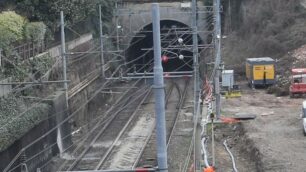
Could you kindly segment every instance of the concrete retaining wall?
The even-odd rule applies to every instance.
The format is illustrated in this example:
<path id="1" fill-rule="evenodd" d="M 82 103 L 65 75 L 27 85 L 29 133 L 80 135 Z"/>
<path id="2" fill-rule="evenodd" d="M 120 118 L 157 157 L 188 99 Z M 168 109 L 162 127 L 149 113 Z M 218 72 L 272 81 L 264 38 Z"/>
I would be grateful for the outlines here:
<path id="1" fill-rule="evenodd" d="M 47 100 L 44 101 L 52 106 L 50 110 L 48 120 L 43 121 L 29 131 L 21 138 L 4 151 L 0 152 L 0 171 L 2 171 L 22 149 L 36 139 L 40 137 L 56 126 L 60 122 L 67 117 L 67 113 L 64 113 L 65 103 L 65 97 L 63 92 L 56 92 L 54 96 Z M 42 139 L 32 146 L 27 149 L 18 159 L 12 167 L 13 167 L 25 161 L 28 168 L 29 172 L 36 172 L 37 168 L 43 166 L 47 162 L 54 156 L 58 154 L 59 152 L 57 141 L 58 130 L 54 130 L 52 133 Z M 85 79 L 79 75 L 86 75 L 87 72 L 96 69 L 97 58 L 86 58 L 87 63 L 80 61 L 79 64 L 85 64 L 83 65 L 73 65 L 72 71 L 68 76 L 73 79 L 72 73 L 76 75 L 80 78 Z M 79 107 L 83 103 L 87 100 L 88 92 L 91 96 L 92 89 L 96 89 L 90 85 L 88 89 L 87 88 L 79 94 L 75 96 L 76 100 L 80 99 L 80 101 L 76 101 L 72 100 L 69 102 L 71 106 L 70 111 L 73 111 Z M 68 42 L 66 46 L 70 50 L 75 48 L 93 39 L 92 34 L 86 34 L 75 40 Z M 71 143 L 71 137 L 65 137 L 71 133 L 69 122 L 60 127 L 61 135 L 66 139 L 63 139 L 63 149 L 67 148 Z M 61 56 L 61 49 L 59 45 L 48 50 L 51 56 L 52 57 L 57 59 L 57 66 L 61 68 L 61 60 L 57 58 Z M 74 119 L 77 121 L 82 121 L 82 119 L 87 118 L 87 107 L 84 107 Z M 21 171 L 20 167 L 13 170 L 17 172 Z M 11 88 L 7 88 L 3 93 L 9 92 Z M 42 171 L 47 171 L 49 170 L 43 167 Z M 95 81 L 92 85 L 96 85 Z M 1 86 L 0 88 L 0 96 L 1 94 Z M 8 82 L 7 80 L 2 82 Z"/>
<path id="2" fill-rule="evenodd" d="M 93 35 L 90 33 L 86 34 L 85 34 L 81 36 L 81 37 L 74 40 L 66 43 L 66 46 L 68 50 L 74 49 L 75 48 L 80 45 L 85 43 L 93 39 Z M 52 57 L 57 57 L 61 56 L 61 45 L 58 45 L 58 46 L 51 48 L 48 50 L 47 51 L 50 55 Z"/>
<path id="3" fill-rule="evenodd" d="M 57 123 L 61 122 L 63 118 L 67 117 L 64 111 L 65 100 L 65 96 L 64 92 L 56 92 L 54 96 L 47 100 L 44 101 L 52 106 L 49 111 L 49 118 L 43 121 L 28 132 L 21 138 L 4 151 L 0 152 L 0 171 L 3 171 L 4 169 L 14 158 L 23 148 L 30 144 L 35 140 L 39 138 L 43 138 L 25 150 L 18 159 L 12 167 L 18 167 L 13 172 L 20 172 L 21 170 L 19 164 L 24 162 L 27 166 L 29 172 L 36 172 L 37 168 L 42 166 L 50 160 L 54 156 L 59 153 L 59 149 L 57 143 L 57 130 L 52 131 L 51 133 L 44 137 L 42 137 L 43 135 L 55 127 L 56 127 Z M 62 130 L 63 135 L 66 135 L 70 133 L 68 122 L 59 128 Z M 67 145 L 72 143 L 69 137 L 63 141 L 64 147 L 68 147 Z"/>
<path id="4" fill-rule="evenodd" d="M 90 41 L 91 40 L 93 39 L 93 35 L 90 33 L 86 34 L 85 34 L 76 39 L 66 43 L 68 50 L 71 50 L 77 47 L 78 46 Z M 48 53 L 51 57 L 56 59 L 56 60 L 55 60 L 57 64 L 56 66 L 59 68 L 61 67 L 61 60 L 57 59 L 59 57 L 61 56 L 61 47 L 62 46 L 58 45 L 36 56 L 38 57 L 43 54 Z M 11 92 L 12 88 L 12 86 L 10 85 L 0 85 L 0 97 L 1 97 L 5 96 Z M 8 83 L 12 81 L 11 78 L 7 78 L 1 81 L 0 82 L 1 83 Z M 48 75 L 50 74 L 50 70 L 47 74 Z"/>
<path id="5" fill-rule="evenodd" d="M 1 97 L 5 96 L 11 92 L 12 88 L 12 86 L 10 85 L 0 85 L 0 97 Z M 0 81 L 0 83 L 6 83 L 11 82 L 11 78 L 7 78 L 5 79 Z"/>

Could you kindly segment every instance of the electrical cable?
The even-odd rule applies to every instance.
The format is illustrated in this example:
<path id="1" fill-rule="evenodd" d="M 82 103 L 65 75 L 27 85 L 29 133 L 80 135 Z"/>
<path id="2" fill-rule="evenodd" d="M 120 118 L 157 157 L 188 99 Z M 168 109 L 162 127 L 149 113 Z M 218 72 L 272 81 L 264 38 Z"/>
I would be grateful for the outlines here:
<path id="1" fill-rule="evenodd" d="M 92 97 L 91 97 L 83 104 L 77 108 L 77 110 L 70 115 L 54 127 L 48 131 L 40 137 L 36 139 L 21 149 L 18 153 L 8 165 L 4 170 L 4 172 L 7 172 L 15 162 L 22 153 L 23 152 L 31 146 L 33 145 L 42 139 L 47 136 L 52 132 L 54 131 L 60 126 L 66 122 L 70 119 L 75 115 L 76 115 L 78 111 L 79 111 L 89 103 L 101 90 L 105 88 L 104 87 L 109 83 L 108 82 L 104 83 L 102 87 L 101 87 L 94 93 Z M 119 68 L 118 66 L 117 70 Z M 114 73 L 113 74 L 114 76 Z"/>
<path id="2" fill-rule="evenodd" d="M 51 147 L 48 147 L 44 149 L 45 150 Z M 69 133 L 67 137 L 70 135 Z M 136 94 L 138 93 L 136 92 L 135 92 Z M 38 154 L 34 155 L 37 156 L 37 155 Z M 132 100 L 131 102 L 133 102 Z M 41 151 L 43 152 L 45 151 Z M 126 106 L 125 105 L 125 107 L 126 107 Z M 93 131 L 93 130 L 92 129 L 92 131 Z M 66 136 L 65 135 L 65 137 L 66 137 Z M 73 143 L 73 145 L 74 145 L 74 144 Z M 31 158 L 30 157 L 30 159 L 31 159 Z M 13 167 L 13 169 L 14 169 L 14 168 Z"/>
<path id="3" fill-rule="evenodd" d="M 135 61 L 131 61 L 127 64 L 134 62 Z M 141 58 L 143 56 L 138 57 Z M 134 58 L 134 60 L 135 60 L 135 59 Z"/>
<path id="4" fill-rule="evenodd" d="M 14 117 L 6 123 L 0 127 L 0 129 L 2 129 L 12 122 L 19 118 L 25 114 L 29 111 L 31 110 L 44 101 L 44 99 L 47 98 L 47 97 L 43 98 L 42 97 L 42 101 L 41 99 L 39 102 L 37 102 L 29 107 L 23 112 L 22 112 L 16 116 Z M 52 66 L 51 71 L 53 67 L 54 68 L 55 68 L 57 64 L 56 63 Z M 36 84 L 32 84 L 31 87 L 35 85 Z M 5 56 L 4 59 L 6 59 Z M 21 91 L 23 90 L 18 90 Z M 21 83 L 20 85 L 22 85 Z"/>
<path id="5" fill-rule="evenodd" d="M 54 146 L 57 145 L 57 142 L 54 143 L 47 147 L 43 149 L 43 150 L 27 159 L 25 162 L 27 162 L 34 158 L 43 152 L 44 152 Z M 92 123 L 91 122 L 96 120 L 100 118 L 101 118 L 101 120 L 105 118 L 105 116 L 97 116 L 96 118 L 80 127 L 81 128 L 83 128 L 88 125 Z M 145 94 L 145 92 L 142 94 L 137 93 L 141 91 L 143 91 L 141 90 L 146 88 L 142 88 L 142 89 L 140 89 L 133 93 L 131 96 L 133 96 L 133 94 L 138 94 L 136 98 L 135 99 L 136 100 L 141 96 L 144 94 Z M 124 109 L 133 102 L 134 99 L 133 98 L 129 103 L 120 108 L 121 109 L 120 111 Z M 61 139 L 65 140 L 63 139 L 67 138 L 72 135 L 72 132 L 68 134 Z M 19 167 L 20 164 L 16 166 L 9 170 L 11 171 Z M 107 122 L 110 117 L 109 117 L 104 120 L 106 121 L 103 121 L 101 125 L 106 122 Z M 91 134 L 94 130 L 96 128 L 94 128 L 88 133 L 86 134 Z M 75 143 L 69 146 L 70 147 L 71 147 L 76 144 Z M 83 138 L 88 135 L 85 135 L 80 138 Z"/>
<path id="6" fill-rule="evenodd" d="M 227 144 L 227 140 L 226 139 L 223 143 L 224 146 L 226 150 L 229 154 L 231 158 L 232 162 L 232 164 L 234 172 L 238 172 L 238 170 L 237 170 L 235 161 L 234 157 Z"/>

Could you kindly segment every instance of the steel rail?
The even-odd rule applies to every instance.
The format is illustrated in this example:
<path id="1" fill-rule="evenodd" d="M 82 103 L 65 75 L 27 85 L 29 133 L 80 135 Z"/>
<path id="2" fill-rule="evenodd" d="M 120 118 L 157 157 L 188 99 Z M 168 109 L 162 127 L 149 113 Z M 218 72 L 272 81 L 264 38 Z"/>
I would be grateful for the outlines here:
<path id="1" fill-rule="evenodd" d="M 82 151 L 82 152 L 73 163 L 69 166 L 68 171 L 71 170 L 76 167 L 81 160 L 86 154 L 90 149 L 91 147 L 96 141 L 104 132 L 111 123 L 121 111 L 125 109 L 126 108 L 122 108 L 120 109 L 113 114 L 112 115 L 109 119 L 107 119 L 108 121 L 107 122 L 99 132 L 90 143 L 86 148 L 86 149 Z M 124 106 L 127 106 L 134 102 L 132 101 L 131 101 L 126 105 Z M 141 96 L 142 96 L 142 94 L 138 95 Z M 138 96 L 137 99 L 139 98 Z"/>
<path id="2" fill-rule="evenodd" d="M 139 80 L 135 82 L 132 87 L 125 91 L 125 93 L 120 96 L 118 100 L 114 103 L 114 105 L 109 108 L 104 114 L 106 114 L 103 116 L 106 116 L 111 113 L 110 112 L 116 108 L 120 108 L 125 107 L 122 105 L 126 103 L 123 103 L 126 95 L 134 88 L 137 88 L 135 87 L 140 80 Z M 82 147 L 85 142 L 90 136 L 90 134 L 96 130 L 102 123 L 106 122 L 104 117 L 103 119 L 102 117 L 91 130 L 85 138 L 83 138 L 83 141 L 79 143 L 79 145 L 74 149 L 75 150 L 71 153 L 74 154 Z M 66 160 L 58 169 L 59 171 L 63 170 L 64 166 L 66 166 L 67 165 Z"/>
<path id="3" fill-rule="evenodd" d="M 95 127 L 85 135 L 83 136 L 70 146 L 66 149 L 63 151 L 65 152 L 70 149 L 73 145 L 78 144 L 79 144 L 80 147 L 82 142 L 83 145 L 84 143 L 88 138 L 90 135 L 98 126 L 97 122 Z M 92 120 L 91 121 L 100 119 L 100 120 L 104 120 L 105 121 L 102 121 L 101 125 L 105 125 L 103 124 L 109 121 L 106 121 L 109 119 L 105 119 L 105 116 L 103 116 L 102 119 L 100 118 L 102 117 L 98 117 Z M 124 103 L 117 103 L 119 102 L 119 98 L 114 105 L 119 106 L 119 105 L 123 108 L 124 108 L 122 104 L 126 104 Z M 41 167 L 39 168 L 43 168 L 48 164 L 49 164 L 52 159 L 50 160 Z M 73 154 L 75 154 L 75 151 L 79 149 L 80 148 L 78 148 L 73 149 L 75 150 Z M 129 89 L 136 88 L 138 87 L 128 87 Z M 80 128 L 82 128 L 86 126 L 90 124 L 85 124 L 87 125 L 84 125 Z M 103 113 L 107 113 L 110 109 L 109 109 Z M 67 137 L 72 134 L 68 134 L 70 135 L 64 136 Z M 51 146 L 47 148 L 53 147 Z M 124 94 L 125 95 L 126 91 Z M 113 108 L 112 106 L 111 108 Z M 46 147 L 45 149 L 47 149 Z M 44 152 L 43 150 L 42 152 Z M 65 162 L 66 164 L 66 161 Z"/>
<path id="4" fill-rule="evenodd" d="M 167 139 L 167 149 L 172 137 L 172 136 L 174 132 L 175 126 L 177 123 L 179 114 L 184 103 L 187 92 L 190 79 L 188 79 L 185 83 L 183 93 L 181 93 L 176 82 L 172 82 L 172 85 L 170 86 L 170 90 L 169 90 L 167 95 L 166 96 L 166 106 L 168 102 L 170 95 L 172 92 L 169 91 L 172 90 L 174 86 L 177 88 L 178 88 L 179 96 L 180 97 L 177 105 L 176 106 L 177 109 L 175 118 L 172 126 L 171 131 Z M 133 169 L 135 169 L 139 163 L 145 151 L 145 150 L 149 143 L 152 139 L 152 135 L 153 135 L 155 131 L 154 128 L 156 127 L 153 127 L 144 144 L 142 148 L 133 165 Z M 154 124 L 153 126 L 155 126 Z M 155 123 L 156 125 L 156 122 Z"/>
<path id="5" fill-rule="evenodd" d="M 185 102 L 185 100 L 189 84 L 190 80 L 188 78 L 185 82 L 185 84 L 184 89 L 182 95 L 179 90 L 180 96 L 179 103 L 178 103 L 176 108 L 177 108 L 176 116 L 170 132 L 170 134 L 167 141 L 167 149 L 168 149 L 171 139 L 175 130 L 174 130 L 179 118 L 179 115 L 181 111 L 182 107 Z"/>
<path id="6" fill-rule="evenodd" d="M 141 150 L 136 159 L 132 167 L 132 169 L 136 169 L 137 166 L 142 156 L 142 154 L 143 154 L 146 147 L 146 146 L 150 140 L 154 132 L 154 131 L 156 124 L 156 120 L 155 120 L 153 125 L 152 126 L 151 130 L 145 141 L 144 145 L 143 146 L 141 149 Z"/>
<path id="7" fill-rule="evenodd" d="M 170 89 L 169 89 L 167 93 L 166 91 L 165 104 L 165 109 L 167 109 L 168 104 L 170 97 L 171 94 L 173 90 L 175 84 L 174 83 L 172 79 Z"/>
<path id="8" fill-rule="evenodd" d="M 117 136 L 115 140 L 112 144 L 111 146 L 106 152 L 95 168 L 95 170 L 99 170 L 104 163 L 105 161 L 108 157 L 113 149 L 128 127 L 137 114 L 138 111 L 142 105 L 148 97 L 149 94 L 150 96 L 151 89 L 151 87 L 148 92 L 145 95 L 137 106 L 133 113 L 129 118 L 125 125 L 121 130 Z"/>
<path id="9" fill-rule="evenodd" d="M 150 140 L 155 130 L 153 129 L 155 129 L 156 121 L 153 122 L 155 123 L 151 126 L 153 126 L 151 130 L 144 143 L 144 144 L 141 149 L 132 167 L 132 169 L 135 169 L 137 166 L 141 158 L 146 147 L 146 146 Z M 171 85 L 169 91 L 166 92 L 165 105 L 165 109 L 167 109 L 168 102 L 171 94 L 173 90 L 175 84 L 173 83 L 175 82 L 171 82 Z"/>

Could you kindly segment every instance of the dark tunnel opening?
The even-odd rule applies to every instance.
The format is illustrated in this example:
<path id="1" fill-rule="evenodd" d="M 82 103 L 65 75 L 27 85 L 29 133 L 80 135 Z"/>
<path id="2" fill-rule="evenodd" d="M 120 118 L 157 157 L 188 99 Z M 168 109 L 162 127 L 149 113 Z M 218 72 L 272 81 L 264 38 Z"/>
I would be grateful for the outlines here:
<path id="1" fill-rule="evenodd" d="M 161 35 L 162 57 L 168 57 L 162 61 L 164 72 L 183 71 L 192 71 L 193 62 L 192 43 L 192 32 L 190 27 L 180 22 L 171 20 L 162 20 L 160 24 L 161 26 Z M 153 39 L 152 24 L 149 24 L 139 31 L 136 35 L 132 40 L 129 48 L 127 51 L 127 62 L 131 62 L 129 64 L 130 72 L 135 72 L 133 71 L 142 72 L 153 72 L 153 61 L 154 57 L 153 48 Z M 199 45 L 201 42 L 200 37 L 199 39 Z"/>

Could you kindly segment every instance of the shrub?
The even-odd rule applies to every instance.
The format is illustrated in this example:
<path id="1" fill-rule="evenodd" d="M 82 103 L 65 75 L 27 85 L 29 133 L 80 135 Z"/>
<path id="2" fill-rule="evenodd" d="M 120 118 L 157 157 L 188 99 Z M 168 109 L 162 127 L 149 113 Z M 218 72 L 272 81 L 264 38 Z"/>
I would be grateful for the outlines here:
<path id="1" fill-rule="evenodd" d="M 23 39 L 23 34 L 24 26 L 27 22 L 27 20 L 23 17 L 17 14 L 13 11 L 6 11 L 1 13 L 0 14 L 0 49 L 1 47 L 4 51 L 8 51 L 11 44 L 15 42 L 19 41 Z"/>
<path id="2" fill-rule="evenodd" d="M 42 54 L 42 55 L 38 57 L 38 56 L 25 61 L 21 61 L 17 59 L 15 62 L 15 66 L 11 65 L 7 65 L 4 71 L 4 75 L 7 77 L 12 77 L 14 81 L 24 81 L 27 76 L 34 75 L 35 78 L 37 79 L 42 75 L 46 73 L 52 66 L 54 63 L 54 59 L 50 57 L 50 55 L 46 53 L 47 54 Z"/>
<path id="3" fill-rule="evenodd" d="M 43 42 L 45 37 L 46 29 L 46 25 L 42 22 L 29 22 L 31 23 L 27 23 L 25 26 L 24 32 L 25 38 L 27 41 L 31 41 L 37 44 L 41 45 Z"/>
<path id="4" fill-rule="evenodd" d="M 4 150 L 21 137 L 36 125 L 40 123 L 43 120 L 47 118 L 50 106 L 46 104 L 38 104 L 29 110 L 23 112 L 28 108 L 23 99 L 18 98 L 12 95 L 8 96 L 10 97 L 4 98 L 0 98 L 0 151 Z M 24 113 L 21 115 L 19 114 Z"/>

